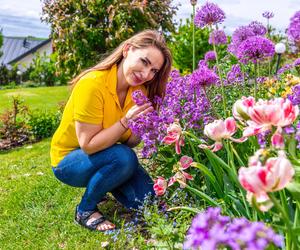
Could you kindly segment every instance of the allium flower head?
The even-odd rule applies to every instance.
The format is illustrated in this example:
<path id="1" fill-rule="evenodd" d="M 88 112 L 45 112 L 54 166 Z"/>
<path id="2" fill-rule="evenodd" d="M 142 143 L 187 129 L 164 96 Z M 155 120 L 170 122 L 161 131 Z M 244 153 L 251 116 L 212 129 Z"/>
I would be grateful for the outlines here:
<path id="1" fill-rule="evenodd" d="M 216 59 L 216 55 L 214 51 L 210 51 L 206 52 L 206 53 L 204 57 L 206 62 L 211 61 L 215 61 Z"/>
<path id="2" fill-rule="evenodd" d="M 221 45 L 222 44 L 227 44 L 227 37 L 224 31 L 222 30 L 215 30 L 210 33 L 209 42 L 209 44 Z"/>
<path id="3" fill-rule="evenodd" d="M 217 74 L 204 65 L 199 65 L 199 68 L 194 71 L 191 75 L 190 80 L 191 85 L 195 88 L 198 88 L 202 86 L 207 86 L 212 84 L 216 84 L 219 80 L 219 78 Z"/>
<path id="4" fill-rule="evenodd" d="M 287 33 L 290 39 L 291 40 L 295 42 L 300 42 L 300 11 L 297 11 L 294 15 L 290 20 L 290 23 L 288 27 Z"/>
<path id="5" fill-rule="evenodd" d="M 248 25 L 252 30 L 254 33 L 254 35 L 264 36 L 267 32 L 267 30 L 265 26 L 261 23 L 257 21 L 254 21 L 252 22 Z"/>
<path id="6" fill-rule="evenodd" d="M 226 79 L 228 84 L 237 83 L 239 83 L 243 81 L 243 74 L 242 72 L 239 64 L 235 64 L 234 66 L 233 64 L 231 69 L 227 74 L 227 79 Z"/>
<path id="7" fill-rule="evenodd" d="M 219 8 L 219 6 L 213 3 L 207 2 L 199 9 L 197 9 L 197 10 L 194 21 L 195 25 L 201 28 L 206 26 L 208 25 L 212 25 L 223 22 L 225 18 L 225 14 L 223 10 Z"/>
<path id="8" fill-rule="evenodd" d="M 270 19 L 274 17 L 274 13 L 270 11 L 267 11 L 263 12 L 262 16 L 267 19 Z"/>
<path id="9" fill-rule="evenodd" d="M 257 63 L 260 61 L 265 60 L 272 57 L 274 55 L 275 51 L 275 47 L 273 43 L 273 42 L 266 38 L 259 36 L 252 36 L 254 37 L 250 37 L 240 44 L 237 50 L 237 54 L 236 55 L 239 60 L 243 63 L 254 62 L 252 63 Z"/>

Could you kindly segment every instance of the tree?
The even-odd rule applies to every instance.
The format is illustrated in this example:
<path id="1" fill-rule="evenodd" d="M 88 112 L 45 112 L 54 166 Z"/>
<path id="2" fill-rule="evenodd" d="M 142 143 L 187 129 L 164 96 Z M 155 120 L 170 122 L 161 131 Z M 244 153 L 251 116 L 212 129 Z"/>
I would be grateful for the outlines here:
<path id="1" fill-rule="evenodd" d="M 47 23 L 51 24 L 51 29 L 54 48 L 58 55 L 57 60 L 57 69 L 59 74 L 63 72 L 68 76 L 73 77 L 83 69 L 91 66 L 98 62 L 103 55 L 114 48 L 123 41 L 137 32 L 147 28 L 158 29 L 165 33 L 169 33 L 175 30 L 172 18 L 176 13 L 177 7 L 171 7 L 171 0 L 153 0 L 149 1 L 145 0 L 136 0 L 132 1 L 128 0 L 43 0 L 43 13 L 42 20 Z"/>

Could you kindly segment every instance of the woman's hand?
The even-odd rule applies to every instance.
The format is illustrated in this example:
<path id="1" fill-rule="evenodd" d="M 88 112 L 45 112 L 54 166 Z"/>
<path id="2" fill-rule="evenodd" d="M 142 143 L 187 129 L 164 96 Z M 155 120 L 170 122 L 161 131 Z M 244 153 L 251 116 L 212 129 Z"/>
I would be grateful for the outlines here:
<path id="1" fill-rule="evenodd" d="M 130 120 L 134 120 L 138 118 L 140 116 L 147 113 L 152 111 L 154 110 L 152 104 L 149 102 L 140 106 L 136 105 L 135 105 L 129 109 L 125 116 L 121 119 L 123 124 L 126 124 L 124 125 L 128 126 L 128 121 Z"/>

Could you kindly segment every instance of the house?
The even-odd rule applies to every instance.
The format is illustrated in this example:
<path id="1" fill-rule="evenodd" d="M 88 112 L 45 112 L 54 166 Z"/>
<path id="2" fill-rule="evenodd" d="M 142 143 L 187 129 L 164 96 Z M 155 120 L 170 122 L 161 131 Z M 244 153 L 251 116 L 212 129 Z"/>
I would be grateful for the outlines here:
<path id="1" fill-rule="evenodd" d="M 52 44 L 52 39 L 39 39 L 32 37 L 3 37 L 3 46 L 0 48 L 3 53 L 0 59 L 0 65 L 3 64 L 7 66 L 8 68 L 15 64 L 18 64 L 18 66 L 21 71 L 25 71 L 29 66 L 33 60 L 33 59 L 37 53 L 42 54 L 46 53 L 46 55 L 50 55 L 53 51 Z"/>

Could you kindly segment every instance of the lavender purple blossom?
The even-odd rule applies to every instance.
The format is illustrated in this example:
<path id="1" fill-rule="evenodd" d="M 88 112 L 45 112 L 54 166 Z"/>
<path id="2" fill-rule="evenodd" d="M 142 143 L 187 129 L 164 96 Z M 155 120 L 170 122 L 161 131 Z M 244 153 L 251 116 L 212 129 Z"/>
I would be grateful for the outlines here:
<path id="1" fill-rule="evenodd" d="M 194 22 L 197 27 L 201 28 L 223 22 L 225 18 L 225 14 L 223 10 L 219 8 L 219 6 L 213 3 L 207 2 L 199 9 L 197 9 L 195 17 Z"/>
<path id="2" fill-rule="evenodd" d="M 285 64 L 284 66 L 280 68 L 277 72 L 277 75 L 281 75 L 286 72 L 292 69 L 294 66 L 293 64 Z"/>
<path id="3" fill-rule="evenodd" d="M 300 11 L 298 11 L 294 14 L 295 15 L 291 17 L 289 27 L 288 25 L 287 33 L 290 40 L 297 43 L 298 42 L 300 42 Z"/>
<path id="4" fill-rule="evenodd" d="M 239 83 L 243 82 L 244 78 L 243 80 L 243 72 L 242 72 L 239 64 L 234 64 L 236 65 L 232 65 L 231 69 L 227 74 L 226 83 L 228 84 Z"/>
<path id="5" fill-rule="evenodd" d="M 254 35 L 263 36 L 267 33 L 267 30 L 265 26 L 261 23 L 257 21 L 255 21 L 251 22 L 248 26 L 253 31 Z"/>
<path id="6" fill-rule="evenodd" d="M 270 19 L 274 17 L 274 13 L 270 11 L 266 11 L 262 13 L 262 16 L 267 19 Z"/>
<path id="7" fill-rule="evenodd" d="M 206 52 L 206 53 L 204 57 L 206 62 L 211 61 L 215 61 L 216 59 L 216 53 L 213 51 L 210 51 Z"/>
<path id="8" fill-rule="evenodd" d="M 209 38 L 209 44 L 219 45 L 223 44 L 227 44 L 227 37 L 224 31 L 222 30 L 215 30 L 211 32 Z"/>
<path id="9" fill-rule="evenodd" d="M 293 66 L 296 67 L 300 66 L 300 58 L 298 58 L 293 62 Z"/>
<path id="10" fill-rule="evenodd" d="M 273 42 L 266 38 L 259 36 L 252 36 L 247 39 L 240 44 L 237 50 L 237 51 L 236 55 L 240 62 L 245 63 L 249 63 L 250 61 L 254 63 L 258 63 L 260 61 L 265 60 L 270 58 L 274 55 L 275 51 L 275 47 L 273 43 Z"/>
<path id="11" fill-rule="evenodd" d="M 132 94 L 132 100 L 139 106 L 140 106 L 148 102 L 149 101 L 147 97 L 145 96 L 141 90 L 137 90 L 138 91 L 134 91 Z"/>
<path id="12" fill-rule="evenodd" d="M 271 242 L 280 248 L 283 244 L 283 237 L 275 233 L 272 229 L 267 227 L 263 222 L 251 222 L 244 218 L 236 218 L 232 219 L 227 216 L 223 216 L 220 214 L 221 210 L 220 208 L 214 208 L 210 207 L 205 211 L 199 214 L 193 219 L 192 224 L 187 234 L 183 249 L 197 249 L 214 250 L 220 247 L 229 246 L 232 250 L 245 249 L 249 249 L 264 250 Z"/>
<path id="13" fill-rule="evenodd" d="M 300 82 L 299 84 L 294 86 L 292 89 L 292 94 L 290 94 L 289 93 L 288 98 L 292 103 L 294 105 L 300 105 Z"/>
<path id="14" fill-rule="evenodd" d="M 199 67 L 191 74 L 190 81 L 191 86 L 192 86 L 197 89 L 204 86 L 208 86 L 214 84 L 215 84 L 219 81 L 219 77 L 218 76 L 214 71 L 210 70 L 207 66 L 203 65 L 199 65 Z"/>

